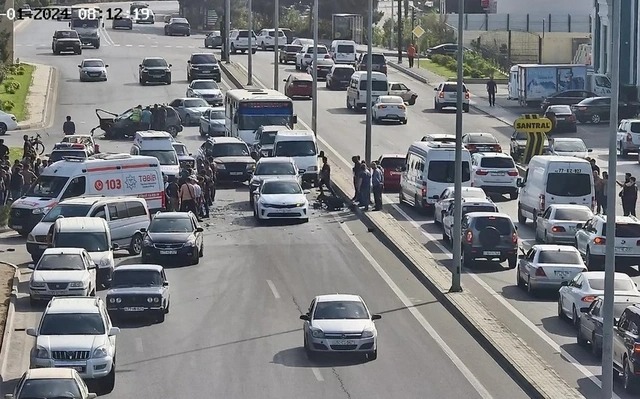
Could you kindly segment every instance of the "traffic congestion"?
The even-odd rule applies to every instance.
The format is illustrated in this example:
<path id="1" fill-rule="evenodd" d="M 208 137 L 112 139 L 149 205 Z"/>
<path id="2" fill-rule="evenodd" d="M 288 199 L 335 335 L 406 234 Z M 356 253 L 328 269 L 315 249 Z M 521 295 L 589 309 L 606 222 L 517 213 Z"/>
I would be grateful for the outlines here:
<path id="1" fill-rule="evenodd" d="M 356 43 L 340 39 L 319 48 L 313 61 L 314 40 L 290 37 L 289 29 L 278 31 L 280 49 L 273 44 L 274 28 L 256 32 L 248 49 L 248 30 L 232 29 L 229 47 L 239 65 L 245 65 L 249 51 L 260 62 L 254 87 L 236 88 L 222 71 L 220 32 L 198 33 L 183 17 L 156 4 L 122 3 L 128 13 L 110 26 L 75 25 L 83 11 L 70 12 L 69 20 L 46 22 L 55 33 L 47 57 L 71 50 L 75 79 L 61 82 L 62 93 L 81 91 L 89 96 L 82 114 L 66 106 L 57 117 L 64 122 L 36 134 L 6 136 L 11 146 L 22 146 L 22 157 L 3 169 L 6 185 L 3 202 L 11 206 L 8 227 L 18 234 L 30 260 L 26 294 L 34 323 L 15 333 L 33 339 L 27 350 L 28 363 L 12 390 L 15 399 L 130 397 L 141 391 L 138 384 L 149 384 L 153 395 L 211 397 L 201 386 L 187 387 L 210 361 L 221 374 L 215 393 L 228 397 L 255 397 L 260 388 L 239 388 L 238 378 L 220 359 L 195 352 L 229 350 L 214 340 L 217 333 L 233 344 L 293 333 L 263 347 L 254 341 L 238 355 L 226 354 L 261 379 L 273 380 L 288 374 L 252 371 L 252 352 L 266 364 L 311 369 L 314 384 L 335 379 L 336 388 L 314 390 L 309 396 L 376 394 L 358 383 L 372 373 L 380 396 L 422 397 L 425 392 L 409 383 L 430 373 L 435 395 L 489 398 L 529 397 L 489 355 L 479 350 L 466 366 L 436 330 L 468 348 L 476 343 L 459 324 L 431 308 L 433 320 L 422 322 L 415 309 L 432 297 L 407 269 L 387 274 L 368 251 L 392 265 L 403 263 L 355 228 L 346 205 L 351 202 L 365 212 L 388 212 L 444 260 L 452 245 L 454 224 L 462 224 L 462 264 L 467 274 L 507 280 L 521 292 L 510 297 L 542 302 L 535 317 L 559 319 L 565 337 L 594 358 L 585 361 L 591 371 L 602 350 L 602 305 L 607 201 L 620 201 L 624 210 L 615 216 L 616 248 L 614 366 L 621 376 L 621 392 L 633 393 L 639 385 L 636 323 L 640 323 L 640 294 L 635 267 L 640 267 L 640 221 L 636 217 L 637 189 L 635 176 L 608 176 L 602 157 L 587 138 L 554 133 L 527 165 L 520 164 L 527 144 L 520 132 L 486 128 L 486 120 L 464 129 L 462 220 L 454 220 L 453 182 L 455 139 L 450 108 L 456 104 L 456 82 L 436 82 L 427 91 L 389 69 L 384 53 L 359 54 Z M 307 98 L 314 97 L 312 67 L 325 83 L 319 102 L 326 105 L 318 133 L 309 129 Z M 351 132 L 364 129 L 361 110 L 370 106 L 375 129 L 374 161 L 368 164 L 362 159 L 361 138 Z M 621 156 L 638 151 L 623 134 L 636 134 L 640 120 L 624 119 L 621 125 Z M 333 180 L 339 165 L 353 182 L 348 198 L 339 197 Z M 463 117 L 487 119 L 473 111 L 474 92 L 464 86 Z M 302 386 L 268 386 L 268 396 L 297 396 Z M 455 388 L 434 376 L 449 369 L 461 374 L 464 384 Z M 367 61 L 372 63 L 372 105 L 366 104 Z M 137 35 L 157 45 L 138 44 L 124 56 L 126 41 Z M 165 353 L 167 361 L 156 367 L 154 353 L 169 348 L 189 357 Z M 274 68 L 280 68 L 279 91 L 265 87 Z M 619 185 L 620 198 L 606 199 L 607 184 Z M 428 355 L 437 356 L 437 361 L 412 375 Z M 489 382 L 499 375 L 510 382 L 495 388 Z M 266 330 L 251 338 L 244 334 L 249 327 Z M 177 374 L 177 385 L 161 385 L 172 373 Z M 250 323 L 241 323 L 242 311 L 251 308 Z M 411 301 L 392 281 L 401 278 Z M 291 298 L 288 308 L 268 302 Z M 415 343 L 401 343 L 416 331 Z M 113 97 L 109 85 L 121 85 Z M 136 366 L 148 368 L 138 378 Z M 274 50 L 280 63 L 271 66 Z M 408 365 L 394 366 L 404 356 Z M 349 357 L 334 364 L 333 356 Z M 251 280 L 258 273 L 262 286 Z M 479 371 L 486 362 L 489 375 Z M 341 272 L 331 278 L 332 266 Z"/>

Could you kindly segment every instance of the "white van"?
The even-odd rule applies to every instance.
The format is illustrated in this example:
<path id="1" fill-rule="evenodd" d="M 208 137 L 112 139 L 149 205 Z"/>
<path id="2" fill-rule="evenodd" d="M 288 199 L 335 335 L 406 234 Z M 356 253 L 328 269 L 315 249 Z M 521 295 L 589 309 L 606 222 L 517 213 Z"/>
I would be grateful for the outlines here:
<path id="1" fill-rule="evenodd" d="M 367 93 L 367 71 L 355 71 L 351 77 L 349 86 L 347 90 L 346 106 L 349 110 L 353 108 L 358 109 L 366 107 Z M 388 91 L 389 89 L 387 76 L 380 72 L 372 72 L 372 105 L 379 96 L 388 95 Z"/>
<path id="2" fill-rule="evenodd" d="M 430 141 L 424 142 L 414 142 L 408 149 L 405 164 L 402 168 L 400 183 L 400 202 L 407 202 L 419 209 L 432 209 L 443 191 L 454 184 L 455 164 L 455 143 L 447 143 Z M 471 186 L 471 157 L 468 150 L 462 148 L 462 185 L 466 187 Z"/>
<path id="3" fill-rule="evenodd" d="M 595 206 L 595 194 L 592 168 L 589 161 L 574 157 L 565 156 L 537 155 L 530 160 L 524 179 L 520 185 L 520 194 L 518 204 L 518 220 L 522 225 L 527 219 L 531 219 L 535 224 L 537 217 L 545 211 L 551 204 L 575 204 L 587 206 L 593 210 Z"/>
<path id="4" fill-rule="evenodd" d="M 130 255 L 137 255 L 141 252 L 143 238 L 140 229 L 147 228 L 150 222 L 150 216 L 145 199 L 128 196 L 107 197 L 101 196 L 85 196 L 67 199 L 54 206 L 31 231 L 27 236 L 26 247 L 33 260 L 37 262 L 48 245 L 48 235 L 52 224 L 59 218 L 80 217 L 95 217 L 105 219 L 109 226 L 112 242 L 118 244 L 119 249 L 127 249 Z"/>
<path id="5" fill-rule="evenodd" d="M 519 83 L 518 85 L 519 78 L 518 69 L 519 71 L 518 65 L 513 65 L 510 69 L 508 85 L 508 100 L 518 100 L 519 96 L 518 91 Z"/>
<path id="6" fill-rule="evenodd" d="M 130 155 L 138 155 L 151 156 L 158 159 L 162 173 L 169 177 L 173 176 L 177 178 L 179 174 L 179 163 L 177 154 L 173 145 L 174 139 L 169 133 L 161 131 L 153 131 L 140 131 L 136 132 L 133 144 L 130 151 Z"/>
<path id="7" fill-rule="evenodd" d="M 319 163 L 318 156 L 318 149 L 316 139 L 314 132 L 307 130 L 283 130 L 277 132 L 274 142 L 274 149 L 273 156 L 278 157 L 291 157 L 302 174 L 302 182 L 316 184 L 318 180 Z"/>
<path id="8" fill-rule="evenodd" d="M 86 250 L 97 267 L 96 274 L 96 283 L 104 287 L 109 285 L 114 268 L 113 250 L 118 248 L 117 244 L 112 244 L 109 226 L 105 219 L 94 217 L 72 217 L 57 219 L 51 228 L 51 233 L 50 246 L 53 248 L 81 248 Z"/>
<path id="9" fill-rule="evenodd" d="M 329 51 L 329 54 L 336 64 L 355 64 L 357 55 L 356 46 L 355 41 L 349 40 L 334 40 L 331 44 Z"/>
<path id="10" fill-rule="evenodd" d="M 165 195 L 161 169 L 157 159 L 153 157 L 122 154 L 100 154 L 85 160 L 68 159 L 59 161 L 45 168 L 26 194 L 12 203 L 8 223 L 9 227 L 25 237 L 50 209 L 64 199 L 89 195 L 120 196 L 135 196 L 146 200 L 151 213 L 165 209 Z"/>

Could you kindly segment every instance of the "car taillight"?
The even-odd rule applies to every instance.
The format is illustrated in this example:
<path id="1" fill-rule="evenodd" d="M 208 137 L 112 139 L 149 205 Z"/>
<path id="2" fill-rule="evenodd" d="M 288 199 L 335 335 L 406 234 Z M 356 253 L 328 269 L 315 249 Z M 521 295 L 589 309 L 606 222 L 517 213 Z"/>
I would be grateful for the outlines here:
<path id="1" fill-rule="evenodd" d="M 440 91 L 442 92 L 439 92 L 438 97 L 440 98 L 444 98 L 444 92 Z"/>
<path id="2" fill-rule="evenodd" d="M 514 177 L 514 176 L 518 176 L 519 174 L 517 170 L 510 170 L 512 171 L 508 171 L 508 175 Z"/>
<path id="3" fill-rule="evenodd" d="M 626 137 L 626 141 L 628 142 L 632 142 L 632 135 L 629 133 L 627 133 Z"/>
<path id="4" fill-rule="evenodd" d="M 423 181 L 422 183 L 422 187 L 421 192 L 423 200 L 427 195 L 427 186 L 426 181 Z"/>
<path id="5" fill-rule="evenodd" d="M 546 277 L 546 273 L 544 271 L 542 267 L 538 267 L 535 272 L 535 276 L 540 277 Z"/>
<path id="6" fill-rule="evenodd" d="M 378 109 L 383 109 L 388 107 L 385 105 L 378 105 L 378 107 L 377 105 Z"/>
<path id="7" fill-rule="evenodd" d="M 606 239 L 603 237 L 596 237 L 595 239 L 594 237 L 593 243 L 597 245 L 604 245 L 606 243 Z"/>
<path id="8" fill-rule="evenodd" d="M 560 232 L 564 232 L 566 231 L 564 227 L 560 226 L 553 226 L 551 230 L 551 231 L 556 233 Z"/>
<path id="9" fill-rule="evenodd" d="M 640 353 L 640 344 L 638 343 L 634 343 L 633 347 L 633 351 L 635 355 L 636 354 Z"/>
<path id="10" fill-rule="evenodd" d="M 636 246 L 640 246 L 640 240 L 637 240 L 636 245 Z"/>
<path id="11" fill-rule="evenodd" d="M 544 194 L 540 194 L 539 199 L 539 208 L 540 210 L 544 210 L 545 209 L 545 205 L 546 201 L 545 196 Z"/>
<path id="12" fill-rule="evenodd" d="M 573 114 L 569 116 L 569 120 L 573 122 L 577 120 L 576 119 L 575 114 L 574 116 Z"/>
<path id="13" fill-rule="evenodd" d="M 467 92 L 465 92 L 465 99 L 469 99 L 470 98 L 470 94 L 467 90 Z"/>
<path id="14" fill-rule="evenodd" d="M 494 152 L 501 153 L 502 151 L 502 149 L 500 145 L 496 145 L 492 146 L 492 151 Z"/>
<path id="15" fill-rule="evenodd" d="M 518 236 L 516 232 L 513 232 L 512 235 L 512 242 L 513 244 L 517 244 L 518 242 Z"/>
<path id="16" fill-rule="evenodd" d="M 594 301 L 594 300 L 598 297 L 593 295 L 589 295 L 581 298 L 582 301 L 585 302 L 590 303 Z"/>
<path id="17" fill-rule="evenodd" d="M 489 172 L 485 170 L 477 170 L 476 173 L 478 175 L 484 176 L 488 174 Z"/>
<path id="18" fill-rule="evenodd" d="M 471 230 L 467 230 L 465 234 L 465 239 L 467 243 L 472 243 L 473 239 L 473 232 Z"/>
<path id="19" fill-rule="evenodd" d="M 326 59 L 331 59 L 332 57 L 328 54 L 327 54 L 323 57 Z"/>

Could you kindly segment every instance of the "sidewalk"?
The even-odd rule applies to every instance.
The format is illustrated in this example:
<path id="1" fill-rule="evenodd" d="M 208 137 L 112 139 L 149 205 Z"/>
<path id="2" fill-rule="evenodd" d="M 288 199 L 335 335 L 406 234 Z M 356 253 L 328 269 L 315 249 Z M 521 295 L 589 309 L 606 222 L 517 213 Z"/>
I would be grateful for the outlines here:
<path id="1" fill-rule="evenodd" d="M 18 123 L 19 130 L 23 130 L 39 128 L 46 126 L 50 122 L 49 119 L 54 103 L 53 99 L 57 97 L 57 77 L 54 68 L 46 65 L 38 64 L 33 64 L 35 68 L 32 78 L 32 82 L 27 95 L 26 104 L 28 111 L 28 115 L 27 120 Z"/>

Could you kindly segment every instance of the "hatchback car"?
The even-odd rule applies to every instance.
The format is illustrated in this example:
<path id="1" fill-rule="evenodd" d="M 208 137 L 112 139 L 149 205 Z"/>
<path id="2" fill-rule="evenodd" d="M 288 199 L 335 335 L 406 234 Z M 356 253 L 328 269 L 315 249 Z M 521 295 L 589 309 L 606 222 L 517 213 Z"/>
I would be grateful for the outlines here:
<path id="1" fill-rule="evenodd" d="M 508 261 L 508 266 L 511 270 L 516 267 L 517 263 L 518 236 L 516 227 L 509 216 L 503 213 L 485 212 L 472 212 L 464 216 L 461 223 L 462 233 L 462 263 L 464 268 L 474 268 L 476 259 L 484 259 L 490 261 L 496 260 L 500 262 Z"/>
<path id="2" fill-rule="evenodd" d="M 585 259 L 587 266 L 590 270 L 597 270 L 603 267 L 605 259 L 606 237 L 606 232 L 608 216 L 597 214 L 583 224 L 577 225 L 578 229 L 575 235 L 575 244 L 579 251 Z M 640 221 L 634 217 L 626 216 L 615 216 L 615 263 L 616 267 L 624 265 L 640 265 L 640 246 L 636 244 L 640 241 Z"/>
<path id="3" fill-rule="evenodd" d="M 406 125 L 408 121 L 406 107 L 402 98 L 398 96 L 392 96 L 380 96 L 376 98 L 372 107 L 372 121 L 375 123 L 379 123 L 385 120 L 392 120 Z"/>
<path id="4" fill-rule="evenodd" d="M 90 81 L 107 81 L 107 69 L 109 65 L 104 63 L 103 59 L 85 59 L 78 65 L 79 71 L 79 78 L 81 82 Z"/>
<path id="5" fill-rule="evenodd" d="M 221 48 L 223 44 L 222 36 L 220 31 L 216 30 L 216 31 L 209 32 L 205 37 L 204 42 L 204 47 L 207 48 Z"/>
<path id="6" fill-rule="evenodd" d="M 350 79 L 355 71 L 354 67 L 350 65 L 340 64 L 334 64 L 330 72 L 326 77 L 326 87 L 331 90 L 342 90 L 346 89 L 349 85 Z"/>
<path id="7" fill-rule="evenodd" d="M 413 91 L 403 83 L 397 82 L 389 82 L 389 95 L 399 96 L 409 105 L 415 105 L 416 100 L 419 94 Z"/>
<path id="8" fill-rule="evenodd" d="M 484 152 L 486 153 L 479 152 L 472 155 L 472 185 L 483 189 L 486 193 L 509 194 L 509 199 L 514 200 L 518 198 L 519 191 L 518 186 L 519 173 L 512 157 L 507 154 L 502 153 Z"/>
<path id="9" fill-rule="evenodd" d="M 302 50 L 296 55 L 296 70 L 307 71 L 308 66 L 310 65 L 313 60 L 314 52 L 314 44 L 303 46 Z M 317 45 L 317 59 L 331 59 L 331 57 L 326 46 L 322 45 Z"/>
<path id="10" fill-rule="evenodd" d="M 465 148 L 472 154 L 479 152 L 486 152 L 501 153 L 502 149 L 497 139 L 493 134 L 489 133 L 467 133 L 462 136 L 462 143 Z"/>
<path id="11" fill-rule="evenodd" d="M 592 151 L 592 149 L 588 148 L 581 138 L 575 138 L 563 137 L 561 138 L 553 138 L 549 140 L 549 151 L 550 155 L 567 156 L 571 156 L 586 159 Z"/>
<path id="12" fill-rule="evenodd" d="M 562 286 L 573 279 L 579 273 L 588 271 L 578 251 L 573 246 L 568 246 L 549 244 L 536 244 L 519 260 L 517 271 L 517 286 L 524 289 L 526 287 L 527 291 L 532 294 L 539 290 L 544 289 L 557 290 Z"/>
<path id="13" fill-rule="evenodd" d="M 579 226 L 592 218 L 593 214 L 592 210 L 587 206 L 574 204 L 551 204 L 545 211 L 545 212 L 536 219 L 535 232 L 536 242 L 564 244 L 575 244 L 575 235 Z"/>
<path id="14" fill-rule="evenodd" d="M 285 82 L 284 91 L 285 95 L 291 98 L 301 97 L 308 98 L 312 98 L 313 92 L 313 79 L 311 75 L 305 74 L 290 74 L 288 78 L 283 80 Z"/>
<path id="15" fill-rule="evenodd" d="M 330 58 L 322 58 L 324 59 L 319 59 L 314 62 L 310 62 L 307 68 L 307 73 L 311 75 L 313 74 L 313 68 L 316 67 L 317 69 L 317 76 L 318 80 L 324 79 L 326 80 L 327 75 L 331 72 L 332 68 L 336 63 Z"/>
<path id="16" fill-rule="evenodd" d="M 94 399 L 98 395 L 94 393 L 90 393 L 85 383 L 76 370 L 70 367 L 52 367 L 50 368 L 36 368 L 27 370 L 19 380 L 12 394 L 6 394 L 4 399 L 22 399 L 45 398 L 86 399 Z"/>
<path id="17" fill-rule="evenodd" d="M 378 162 L 383 169 L 384 173 L 384 190 L 388 192 L 400 192 L 400 180 L 402 172 L 402 168 L 405 164 L 406 160 L 406 155 L 400 154 L 383 154 L 379 157 Z"/>
<path id="18" fill-rule="evenodd" d="M 454 43 L 445 43 L 426 49 L 427 58 L 431 58 L 434 55 L 444 55 L 455 56 L 457 53 L 458 45 Z"/>
<path id="19" fill-rule="evenodd" d="M 200 259 L 204 255 L 203 229 L 200 225 L 195 215 L 191 212 L 158 212 L 152 219 L 147 229 L 140 229 L 144 236 L 141 257 L 143 263 L 153 263 L 153 261 L 166 260 L 173 262 L 185 260 L 192 264 L 198 264 Z"/>
<path id="20" fill-rule="evenodd" d="M 386 57 L 381 53 L 374 53 L 371 55 L 372 63 L 372 72 L 380 72 L 386 75 L 388 70 L 387 65 Z M 359 71 L 367 71 L 368 54 L 364 53 L 361 53 L 358 60 L 356 69 Z"/>
<path id="21" fill-rule="evenodd" d="M 610 117 L 610 107 L 611 101 L 610 97 L 592 97 L 581 101 L 577 104 L 570 106 L 575 115 L 578 122 L 583 123 L 589 123 L 598 124 L 604 121 L 608 121 Z M 632 118 L 637 114 L 638 110 L 637 106 L 628 104 L 620 100 L 618 109 L 619 113 L 619 119 Z"/>
<path id="22" fill-rule="evenodd" d="M 171 69 L 172 65 L 168 63 L 163 57 L 145 57 L 139 65 L 139 81 L 140 85 L 145 85 L 150 82 L 160 82 L 168 84 L 171 84 Z"/>
<path id="23" fill-rule="evenodd" d="M 215 108 L 210 108 L 203 112 L 200 118 L 199 132 L 201 137 L 222 137 L 226 135 L 225 116 L 225 111 L 224 107 L 213 107 Z"/>
<path id="24" fill-rule="evenodd" d="M 254 196 L 254 217 L 258 223 L 272 219 L 297 219 L 304 223 L 309 222 L 309 203 L 306 197 L 309 191 L 303 190 L 299 181 L 292 179 L 268 179 L 263 181 L 262 185 L 253 192 Z"/>
<path id="25" fill-rule="evenodd" d="M 291 62 L 296 63 L 296 54 L 302 50 L 302 45 L 288 44 L 290 45 L 286 45 L 279 50 L 279 64 L 287 64 Z"/>
<path id="26" fill-rule="evenodd" d="M 125 29 L 132 30 L 133 26 L 133 18 L 131 15 L 127 14 L 123 14 L 118 18 L 114 18 L 112 21 L 112 29 L 124 28 Z"/>
<path id="27" fill-rule="evenodd" d="M 572 132 L 576 132 L 577 130 L 576 116 L 573 113 L 570 106 L 566 105 L 552 105 L 547 108 L 543 116 L 551 121 L 552 125 L 552 129 L 551 132 L 560 132 L 565 131 Z"/>
<path id="28" fill-rule="evenodd" d="M 443 191 L 439 196 L 434 206 L 434 224 L 442 224 L 446 212 L 450 203 L 454 201 L 455 191 L 453 186 L 444 189 Z M 483 199 L 487 198 L 487 194 L 481 188 L 475 187 L 462 187 L 461 194 L 462 199 L 470 198 Z"/>
<path id="29" fill-rule="evenodd" d="M 171 18 L 169 22 L 164 26 L 164 32 L 165 36 L 171 36 L 175 35 L 190 36 L 191 34 L 191 28 L 189 23 L 186 18 Z"/>
<path id="30" fill-rule="evenodd" d="M 223 95 L 221 89 L 215 81 L 211 79 L 198 79 L 191 82 L 187 88 L 186 97 L 202 98 L 208 103 L 213 106 L 221 106 L 223 103 Z"/>
<path id="31" fill-rule="evenodd" d="M 476 212 L 495 213 L 499 212 L 497 205 L 493 201 L 488 198 L 465 198 L 461 200 L 462 210 L 462 217 L 469 213 Z M 443 240 L 447 243 L 452 242 L 452 237 L 455 218 L 455 202 L 451 201 L 448 208 L 445 212 L 442 220 L 443 234 Z"/>
<path id="32" fill-rule="evenodd" d="M 434 98 L 434 108 L 437 112 L 441 112 L 446 107 L 457 107 L 457 82 L 443 82 L 434 88 L 435 93 Z M 462 102 L 463 112 L 469 112 L 469 105 L 470 93 L 467 87 L 463 83 L 463 93 L 464 97 Z"/>
<path id="33" fill-rule="evenodd" d="M 359 295 L 337 294 L 315 296 L 306 313 L 299 318 L 304 321 L 303 330 L 303 346 L 308 357 L 312 359 L 320 353 L 355 353 L 365 355 L 369 361 L 377 359 L 377 340 L 378 336 L 374 321 L 381 319 L 381 315 L 371 314 L 363 299 Z"/>

